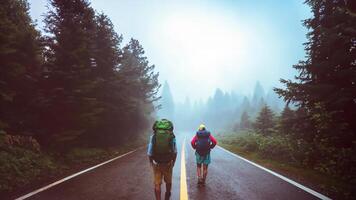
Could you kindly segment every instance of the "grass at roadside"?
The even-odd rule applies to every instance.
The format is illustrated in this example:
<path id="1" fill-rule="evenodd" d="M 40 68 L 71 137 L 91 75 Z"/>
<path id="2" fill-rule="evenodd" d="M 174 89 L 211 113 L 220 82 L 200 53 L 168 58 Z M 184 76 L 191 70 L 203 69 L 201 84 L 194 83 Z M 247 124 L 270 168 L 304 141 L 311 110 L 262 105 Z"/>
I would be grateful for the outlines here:
<path id="1" fill-rule="evenodd" d="M 217 136 L 220 146 L 233 152 L 264 167 L 268 168 L 294 180 L 334 199 L 353 199 L 350 195 L 350 191 L 352 191 L 352 186 L 335 177 L 331 177 L 325 174 L 319 172 L 313 169 L 294 163 L 286 162 L 278 159 L 268 158 L 262 154 L 259 150 L 258 142 L 255 141 L 252 136 L 247 136 L 247 134 L 230 133 L 226 134 L 221 134 Z"/>
<path id="2" fill-rule="evenodd" d="M 7 145 L 3 142 L 0 146 L 1 149 L 0 154 L 0 176 L 2 177 L 0 181 L 0 193 L 1 199 L 12 199 L 45 185 L 79 171 L 130 151 L 146 144 L 147 140 L 146 135 L 143 136 L 119 146 L 104 148 L 82 147 L 74 147 L 65 152 L 60 153 L 53 151 L 38 151 L 25 147 L 11 145 Z"/>

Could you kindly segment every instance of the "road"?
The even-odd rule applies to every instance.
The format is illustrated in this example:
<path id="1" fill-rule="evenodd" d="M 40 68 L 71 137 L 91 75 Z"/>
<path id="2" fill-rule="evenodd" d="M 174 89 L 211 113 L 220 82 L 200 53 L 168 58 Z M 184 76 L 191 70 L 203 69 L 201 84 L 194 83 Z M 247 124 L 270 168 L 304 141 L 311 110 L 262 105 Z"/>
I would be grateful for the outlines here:
<path id="1" fill-rule="evenodd" d="M 209 167 L 209 172 L 206 185 L 205 187 L 198 187 L 197 184 L 194 152 L 190 146 L 189 141 L 194 133 L 180 134 L 176 133 L 177 137 L 178 156 L 173 172 L 173 185 L 172 200 L 180 199 L 181 152 L 184 138 L 187 138 L 185 144 L 185 157 L 187 192 L 189 199 L 196 200 L 222 199 L 235 200 L 243 199 L 250 200 L 303 200 L 320 199 L 315 196 L 248 162 L 225 151 L 219 147 L 215 148 L 211 153 L 212 163 Z M 31 196 L 25 199 L 34 200 L 87 200 L 91 199 L 100 200 L 133 200 L 131 199 L 149 200 L 154 199 L 152 170 L 148 162 L 145 148 L 140 148 L 134 152 L 63 182 Z"/>

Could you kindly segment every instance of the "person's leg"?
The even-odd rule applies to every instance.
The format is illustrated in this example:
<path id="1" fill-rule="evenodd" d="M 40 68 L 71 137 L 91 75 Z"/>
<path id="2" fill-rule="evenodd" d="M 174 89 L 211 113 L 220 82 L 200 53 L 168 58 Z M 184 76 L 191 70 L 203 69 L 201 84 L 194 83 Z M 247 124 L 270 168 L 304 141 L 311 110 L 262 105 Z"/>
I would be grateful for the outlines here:
<path id="1" fill-rule="evenodd" d="M 166 189 L 165 196 L 165 200 L 169 200 L 171 195 L 171 191 L 172 183 L 166 183 Z"/>
<path id="2" fill-rule="evenodd" d="M 161 200 L 161 185 L 157 184 L 155 184 L 155 191 L 154 189 L 155 193 L 156 200 Z"/>
<path id="3" fill-rule="evenodd" d="M 211 162 L 210 153 L 208 153 L 205 157 L 203 163 L 203 175 L 202 182 L 205 183 L 208 172 L 208 166 L 210 163 Z"/>
<path id="4" fill-rule="evenodd" d="M 164 173 L 164 180 L 166 184 L 165 200 L 169 200 L 171 195 L 172 181 L 172 175 L 173 167 L 170 163 L 169 165 L 167 165 L 163 171 Z"/>
<path id="5" fill-rule="evenodd" d="M 203 182 L 205 182 L 207 176 L 208 170 L 208 166 L 209 165 L 203 164 Z"/>
<path id="6" fill-rule="evenodd" d="M 156 165 L 153 167 L 154 171 L 154 191 L 156 199 L 157 200 L 161 200 L 161 191 L 162 175 L 163 175 L 161 170 L 160 167 L 161 166 Z"/>
<path id="7" fill-rule="evenodd" d="M 197 177 L 200 178 L 201 178 L 201 164 L 199 163 L 197 163 Z"/>

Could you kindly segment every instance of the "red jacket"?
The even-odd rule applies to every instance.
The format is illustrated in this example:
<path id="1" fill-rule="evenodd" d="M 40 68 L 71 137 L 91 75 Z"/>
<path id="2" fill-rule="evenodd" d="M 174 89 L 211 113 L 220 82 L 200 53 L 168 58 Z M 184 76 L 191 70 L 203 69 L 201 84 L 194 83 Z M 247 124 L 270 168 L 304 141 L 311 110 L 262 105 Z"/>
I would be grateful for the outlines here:
<path id="1" fill-rule="evenodd" d="M 197 135 L 196 135 L 192 138 L 191 142 L 192 148 L 195 149 L 196 149 L 196 144 L 198 137 L 197 139 Z M 210 136 L 211 137 L 209 137 L 212 143 L 211 148 L 213 148 L 217 145 L 217 141 L 212 135 L 211 133 Z"/>

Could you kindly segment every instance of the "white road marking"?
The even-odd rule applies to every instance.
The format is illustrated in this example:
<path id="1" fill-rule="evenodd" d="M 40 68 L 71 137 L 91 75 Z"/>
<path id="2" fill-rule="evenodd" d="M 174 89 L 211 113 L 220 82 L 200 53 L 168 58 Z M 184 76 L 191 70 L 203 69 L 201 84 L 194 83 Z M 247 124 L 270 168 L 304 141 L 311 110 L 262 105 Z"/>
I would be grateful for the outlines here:
<path id="1" fill-rule="evenodd" d="M 228 153 L 249 163 L 271 174 L 278 177 L 287 182 L 309 193 L 323 200 L 330 200 L 332 199 L 328 197 L 313 190 L 296 182 L 273 171 L 259 165 L 238 155 L 231 152 L 225 149 L 220 146 L 218 146 L 219 148 Z"/>
<path id="2" fill-rule="evenodd" d="M 27 194 L 17 198 L 14 200 L 22 200 L 32 196 L 38 193 L 48 189 L 61 183 L 73 178 L 89 171 L 99 167 L 106 164 L 123 157 L 136 151 L 143 147 L 141 147 L 134 150 L 133 150 L 121 155 L 94 166 L 79 172 L 69 176 L 45 186 Z"/>

